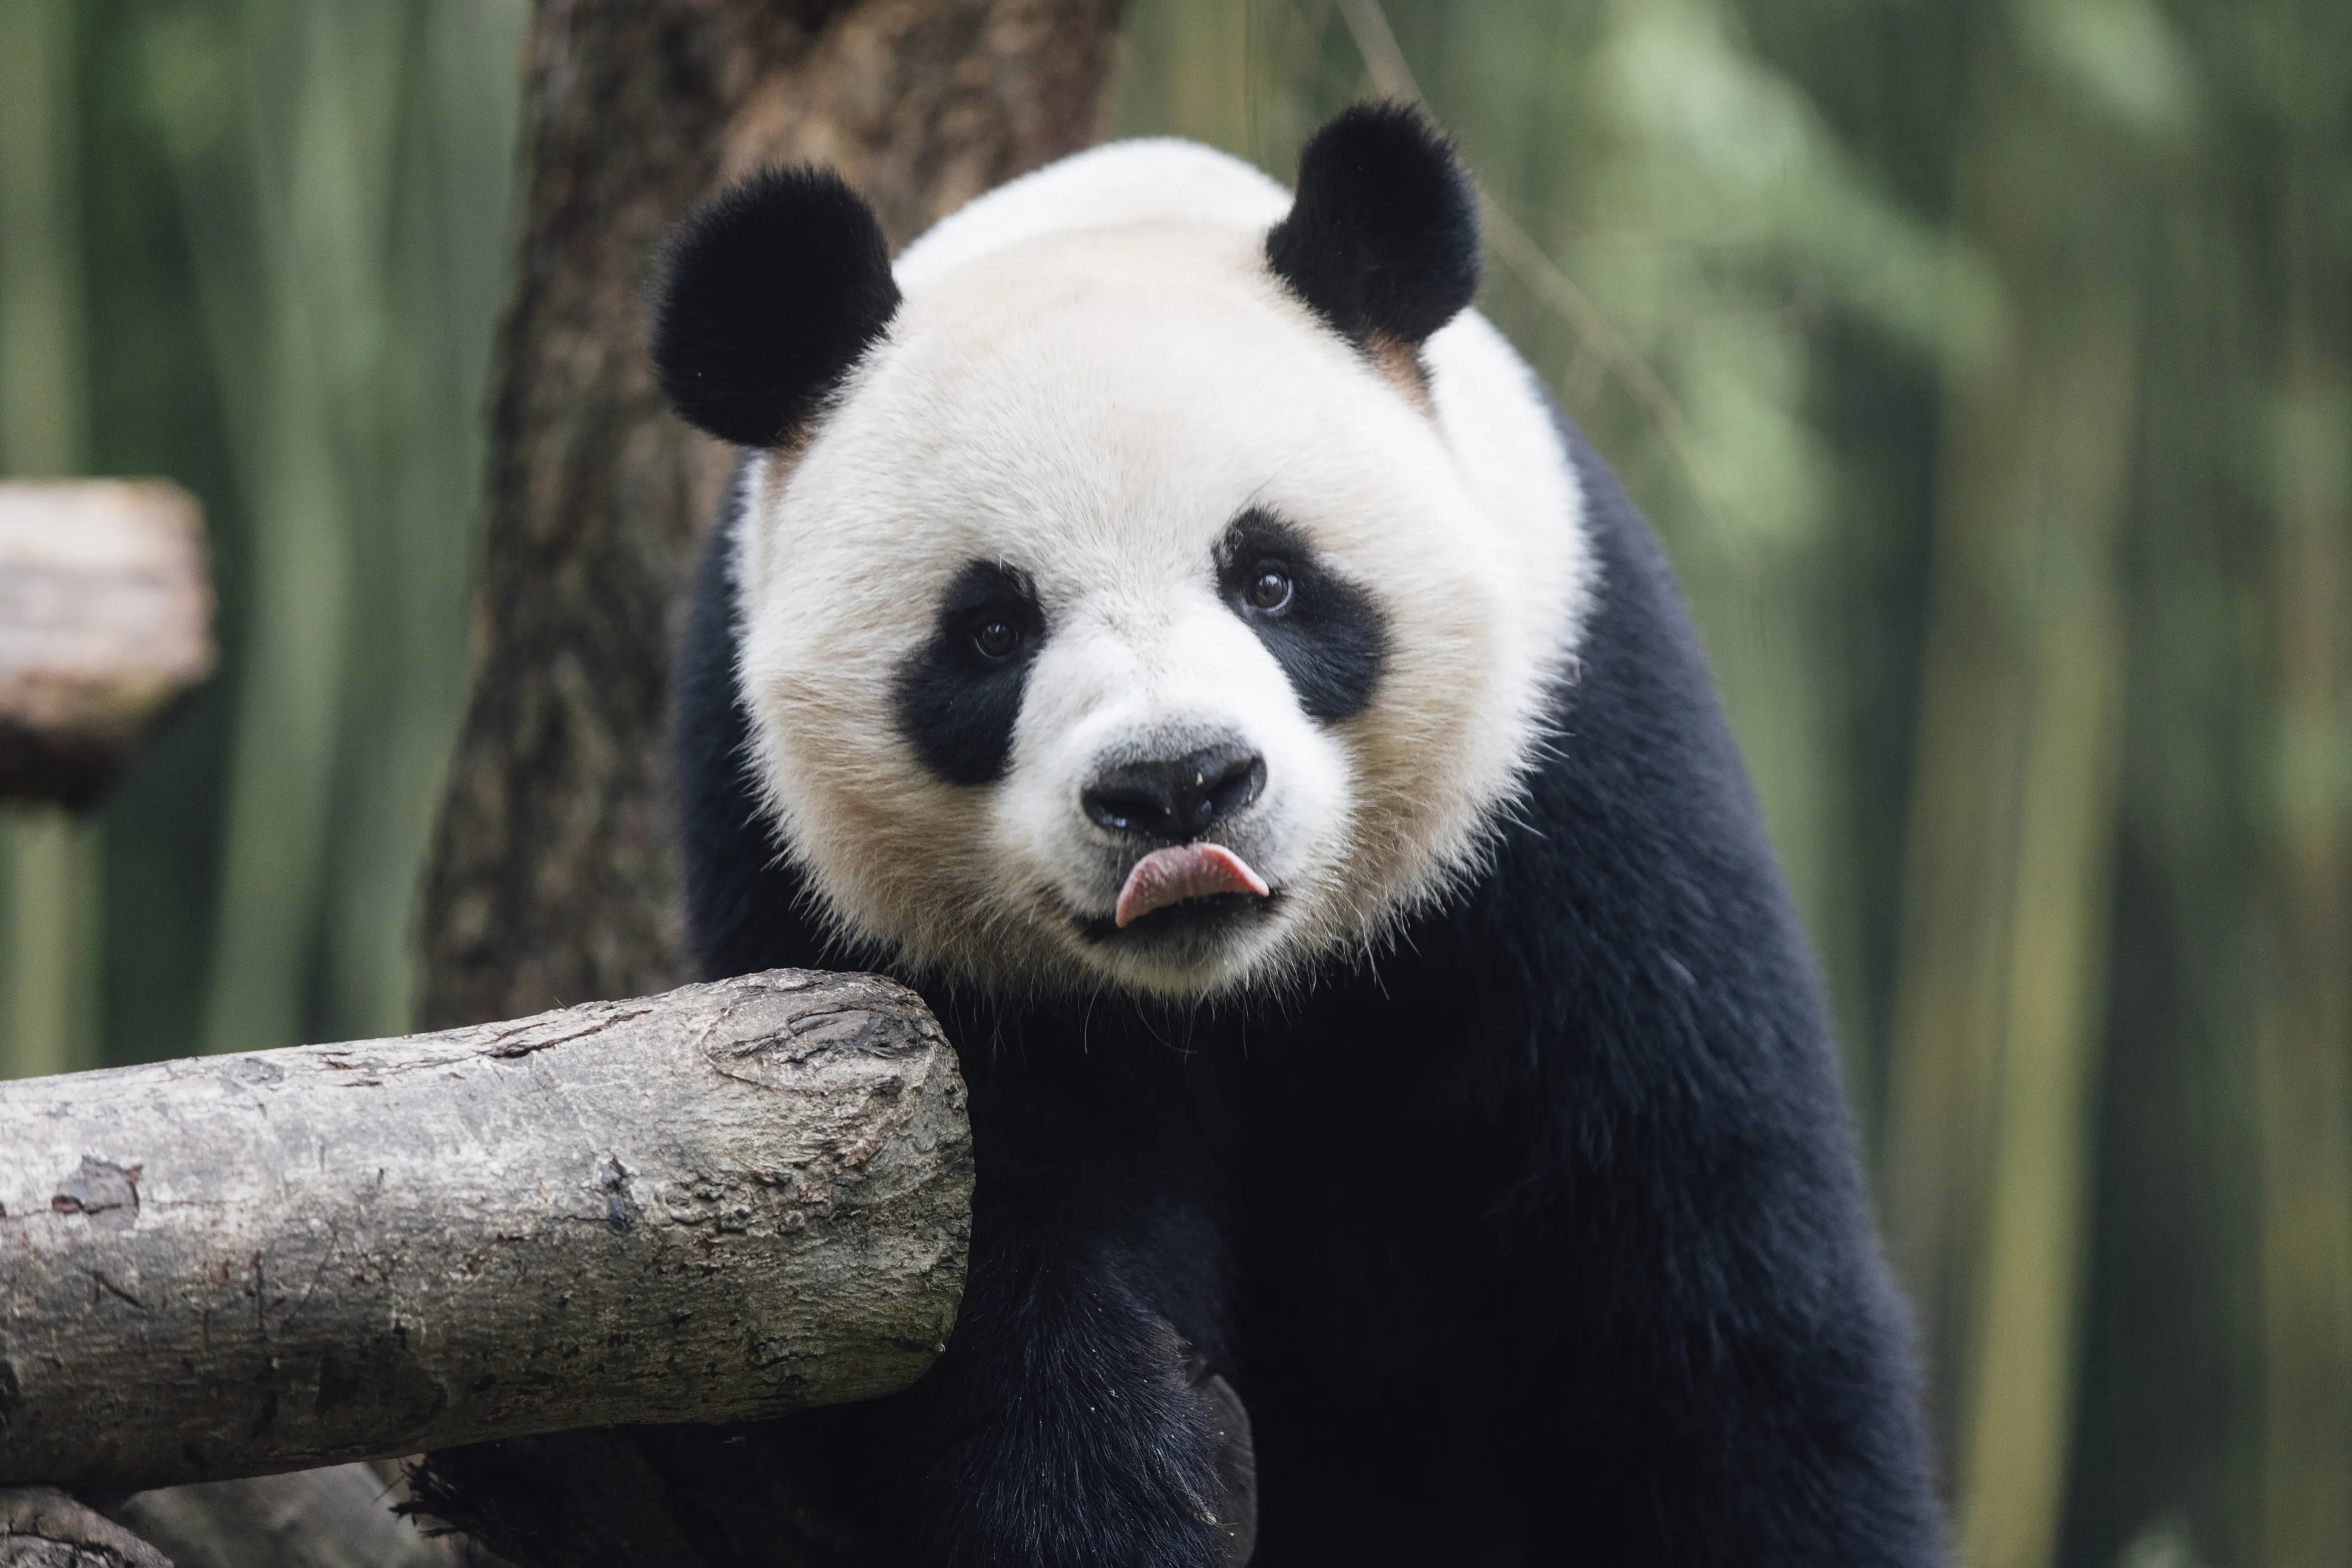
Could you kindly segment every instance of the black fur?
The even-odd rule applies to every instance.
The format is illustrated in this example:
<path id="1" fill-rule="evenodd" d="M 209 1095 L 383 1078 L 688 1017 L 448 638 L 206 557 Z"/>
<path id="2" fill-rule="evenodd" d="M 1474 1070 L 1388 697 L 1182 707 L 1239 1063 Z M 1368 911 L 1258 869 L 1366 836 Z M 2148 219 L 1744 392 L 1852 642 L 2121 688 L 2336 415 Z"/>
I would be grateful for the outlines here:
<path id="1" fill-rule="evenodd" d="M 1338 332 L 1360 347 L 1380 340 L 1417 346 L 1470 304 L 1480 280 L 1479 234 L 1475 191 L 1446 140 L 1416 110 L 1399 104 L 1371 104 L 1347 110 L 1315 134 L 1302 150 L 1294 208 L 1267 235 L 1266 255 L 1274 272 Z"/>
<path id="2" fill-rule="evenodd" d="M 1418 919 L 1374 972 L 1336 966 L 1300 1003 L 1179 1013 L 1105 999 L 1067 1009 L 929 988 L 969 1075 L 979 1180 L 969 1291 L 948 1354 L 908 1396 L 788 1423 L 771 1439 L 835 1455 L 852 1502 L 913 1564 L 1212 1565 L 1218 1532 L 1200 1518 L 1216 1450 L 1183 1381 L 1181 1339 L 1237 1385 L 1256 1427 L 1260 1565 L 1601 1564 L 1928 1568 L 1942 1557 L 1904 1313 L 1876 1252 L 1816 979 L 1667 566 L 1610 473 L 1563 422 L 1588 501 L 1601 582 L 1573 681 L 1556 695 L 1559 737 L 1477 885 Z M 873 962 L 826 945 L 752 810 L 742 771 L 724 573 L 706 566 L 677 691 L 688 899 L 695 945 L 709 973 Z"/>
<path id="3" fill-rule="evenodd" d="M 933 636 L 900 670 L 893 694 L 898 726 L 929 769 L 949 783 L 973 786 L 992 782 L 1004 773 L 1028 672 L 1045 634 L 1042 612 L 1027 580 L 1014 569 L 992 562 L 973 561 L 961 571 L 940 599 Z M 981 629 L 992 624 L 1007 628 L 1016 640 L 1010 652 L 995 656 L 980 645 Z"/>
<path id="4" fill-rule="evenodd" d="M 771 966 L 735 960 L 746 948 L 730 952 L 711 940 L 719 933 L 739 934 L 739 941 L 758 941 L 757 932 L 779 932 L 773 938 L 805 947 L 814 943 L 813 927 L 780 931 L 778 921 L 793 917 L 790 879 L 770 866 L 780 851 L 754 802 L 748 752 L 749 732 L 737 693 L 735 599 L 732 539 L 741 486 L 730 482 L 727 510 L 699 557 L 684 637 L 672 674 L 672 740 L 677 824 L 688 907 L 698 932 L 698 956 L 712 976 L 743 974 Z M 727 864 L 735 856 L 750 856 L 749 865 Z"/>
<path id="5" fill-rule="evenodd" d="M 837 175 L 806 168 L 769 171 L 736 185 L 688 223 L 667 256 L 658 290 L 652 350 L 662 389 L 680 415 L 715 435 L 744 446 L 770 446 L 786 438 L 887 329 L 901 298 L 891 274 L 888 248 L 872 212 Z"/>
<path id="6" fill-rule="evenodd" d="M 1267 512 L 1253 509 L 1236 519 L 1217 549 L 1221 591 L 1283 668 L 1305 712 L 1327 723 L 1350 717 L 1370 704 L 1389 653 L 1386 622 L 1371 593 L 1325 570 L 1300 531 Z M 1247 593 L 1257 573 L 1268 566 L 1285 574 L 1293 588 L 1289 601 L 1277 611 L 1266 612 L 1251 603 Z"/>

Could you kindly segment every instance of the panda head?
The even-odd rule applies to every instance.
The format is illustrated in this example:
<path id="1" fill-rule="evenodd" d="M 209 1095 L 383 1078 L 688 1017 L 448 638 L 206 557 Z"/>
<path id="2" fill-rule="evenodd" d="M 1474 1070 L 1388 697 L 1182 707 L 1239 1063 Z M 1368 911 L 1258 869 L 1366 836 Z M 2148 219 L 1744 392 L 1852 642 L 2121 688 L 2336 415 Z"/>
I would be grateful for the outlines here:
<path id="1" fill-rule="evenodd" d="M 892 266 L 870 210 L 832 175 L 801 170 L 760 177 L 713 204 L 673 246 L 659 299 L 654 352 L 666 391 L 685 418 L 748 448 L 734 555 L 738 689 L 751 736 L 745 765 L 785 854 L 843 937 L 915 970 L 996 989 L 1131 992 L 1196 999 L 1300 979 L 1334 956 L 1367 951 L 1407 913 L 1474 868 L 1535 747 L 1550 641 L 1491 503 L 1441 419 L 1423 347 L 1467 305 L 1477 280 L 1475 198 L 1445 141 L 1409 110 L 1371 107 L 1343 114 L 1306 147 L 1295 202 L 1253 174 L 1195 214 L 1135 161 L 1197 173 L 1214 154 L 1146 142 L 1081 156 L 1094 173 L 976 203 Z"/>

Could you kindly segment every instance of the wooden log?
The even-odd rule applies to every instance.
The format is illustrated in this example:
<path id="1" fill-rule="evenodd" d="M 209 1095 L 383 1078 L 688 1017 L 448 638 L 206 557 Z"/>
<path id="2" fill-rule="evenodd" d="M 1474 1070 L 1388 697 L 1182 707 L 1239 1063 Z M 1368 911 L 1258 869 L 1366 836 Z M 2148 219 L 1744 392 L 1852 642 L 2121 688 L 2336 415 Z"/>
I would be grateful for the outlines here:
<path id="1" fill-rule="evenodd" d="M 0 485 L 0 795 L 85 806 L 115 777 L 154 721 L 213 668 L 212 599 L 199 509 L 184 492 L 163 483 L 95 482 Z"/>
<path id="2" fill-rule="evenodd" d="M 971 1175 L 963 1089 L 950 1049 L 915 995 L 879 977 L 781 971 L 436 1034 L 199 1059 L 0 1084 L 0 1483 L 47 1482 L 99 1493 L 251 1474 L 604 1424 L 735 1420 L 879 1396 L 910 1385 L 944 1344 L 961 1288 Z"/>
<path id="3" fill-rule="evenodd" d="M 0 1490 L 0 1568 L 173 1568 L 173 1564 L 152 1545 L 65 1493 L 48 1487 Z"/>

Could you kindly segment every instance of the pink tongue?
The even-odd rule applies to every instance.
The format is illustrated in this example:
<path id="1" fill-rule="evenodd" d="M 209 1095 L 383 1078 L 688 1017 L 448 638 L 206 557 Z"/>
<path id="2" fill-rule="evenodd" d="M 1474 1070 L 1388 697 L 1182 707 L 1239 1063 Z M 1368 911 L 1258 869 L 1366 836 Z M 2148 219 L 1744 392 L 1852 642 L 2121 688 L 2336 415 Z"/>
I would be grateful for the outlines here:
<path id="1" fill-rule="evenodd" d="M 1223 846 L 1197 843 L 1161 849 L 1143 857 L 1132 869 L 1118 897 L 1115 912 L 1115 925 L 1121 929 L 1151 912 L 1185 900 L 1220 894 L 1244 893 L 1265 897 L 1271 894 L 1267 883 L 1244 862 Z"/>

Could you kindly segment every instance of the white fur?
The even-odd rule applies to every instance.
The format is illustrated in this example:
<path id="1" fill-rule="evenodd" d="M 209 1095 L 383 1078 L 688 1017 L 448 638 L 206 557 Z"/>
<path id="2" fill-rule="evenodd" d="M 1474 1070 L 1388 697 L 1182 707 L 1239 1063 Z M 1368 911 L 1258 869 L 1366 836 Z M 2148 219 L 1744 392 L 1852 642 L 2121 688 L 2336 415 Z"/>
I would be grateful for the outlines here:
<path id="1" fill-rule="evenodd" d="M 1150 141 L 1102 147 L 1015 182 L 943 221 L 898 263 L 905 301 L 890 329 L 803 444 L 751 465 L 737 557 L 741 664 L 757 768 L 783 842 L 841 927 L 914 965 L 987 983 L 1206 995 L 1294 974 L 1318 956 L 1375 941 L 1401 914 L 1470 870 L 1541 742 L 1542 700 L 1571 653 L 1591 585 L 1579 492 L 1530 372 L 1486 320 L 1467 312 L 1425 345 L 1431 399 L 1425 409 L 1317 321 L 1266 270 L 1261 246 L 1288 197 L 1247 165 L 1185 142 Z M 1213 831 L 1276 886 L 1278 914 L 1203 950 L 1091 942 L 1074 922 L 1108 915 L 1139 847 L 1118 843 L 1084 817 L 1078 794 L 1107 761 L 1174 753 L 1219 732 L 1240 732 L 1267 761 L 1262 797 Z M 1003 781 L 974 789 L 938 782 L 897 729 L 895 673 L 932 633 L 938 595 L 974 559 L 1019 567 L 1036 583 L 1046 622 Z M 1386 613 L 1391 656 L 1369 709 L 1336 726 L 1307 718 L 1275 660 L 1216 593 L 1211 551 L 1237 513 L 1260 505 L 1304 531 L 1328 569 L 1370 590 Z"/>

